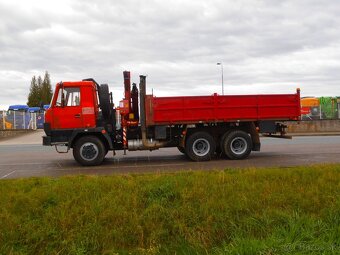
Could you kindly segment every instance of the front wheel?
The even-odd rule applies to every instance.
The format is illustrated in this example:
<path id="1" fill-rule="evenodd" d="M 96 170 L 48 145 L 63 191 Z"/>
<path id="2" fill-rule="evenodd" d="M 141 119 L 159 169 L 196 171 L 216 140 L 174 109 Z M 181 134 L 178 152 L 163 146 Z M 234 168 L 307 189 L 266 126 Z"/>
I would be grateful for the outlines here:
<path id="1" fill-rule="evenodd" d="M 79 138 L 79 139 L 75 144 L 73 148 L 73 155 L 76 161 L 80 164 L 84 166 L 94 166 L 99 165 L 102 163 L 106 153 L 105 154 L 106 150 L 104 145 L 100 139 L 94 136 L 86 136 Z"/>
<path id="2" fill-rule="evenodd" d="M 189 137 L 186 142 L 185 150 L 186 154 L 191 160 L 196 161 L 206 161 L 210 160 L 214 153 L 216 149 L 216 144 L 213 138 L 209 133 L 203 132 L 196 132 Z"/>

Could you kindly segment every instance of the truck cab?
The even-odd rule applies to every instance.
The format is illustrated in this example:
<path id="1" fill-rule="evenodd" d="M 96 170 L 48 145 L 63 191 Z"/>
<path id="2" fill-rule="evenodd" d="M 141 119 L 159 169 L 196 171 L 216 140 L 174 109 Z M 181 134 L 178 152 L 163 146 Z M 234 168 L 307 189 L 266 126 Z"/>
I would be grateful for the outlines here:
<path id="1" fill-rule="evenodd" d="M 61 152 L 57 147 L 66 145 L 67 151 L 72 148 L 75 159 L 82 165 L 96 165 L 102 162 L 103 159 L 109 150 L 113 150 L 113 138 L 108 134 L 107 129 L 112 135 L 115 122 L 112 118 L 114 111 L 111 101 L 107 84 L 100 85 L 92 79 L 85 79 L 85 80 L 74 82 L 61 82 L 56 85 L 55 91 L 50 105 L 45 114 L 44 130 L 46 134 L 43 138 L 43 145 L 49 145 L 56 146 L 57 151 Z"/>
<path id="2" fill-rule="evenodd" d="M 91 81 L 81 81 L 79 82 L 66 82 L 57 84 L 50 108 L 46 110 L 45 118 L 45 122 L 49 125 L 51 129 L 62 129 L 60 130 L 83 128 L 96 128 L 96 120 L 98 116 L 98 101 L 96 84 Z"/>

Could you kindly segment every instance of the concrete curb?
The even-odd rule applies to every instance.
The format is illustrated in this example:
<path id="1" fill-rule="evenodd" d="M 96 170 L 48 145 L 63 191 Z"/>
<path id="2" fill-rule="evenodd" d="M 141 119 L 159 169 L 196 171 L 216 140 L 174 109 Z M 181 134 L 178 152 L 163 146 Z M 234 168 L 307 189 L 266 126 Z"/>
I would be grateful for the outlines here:
<path id="1" fill-rule="evenodd" d="M 0 140 L 2 141 L 6 139 L 12 139 L 10 138 L 21 136 L 26 134 L 35 132 L 35 130 L 22 130 L 19 129 L 15 130 L 0 130 Z"/>
<path id="2" fill-rule="evenodd" d="M 287 133 L 292 134 L 314 134 L 312 133 L 319 134 L 330 134 L 328 135 L 340 134 L 340 120 L 314 120 L 312 121 L 305 121 L 285 122 L 285 123 L 288 127 L 287 129 Z"/>
<path id="3" fill-rule="evenodd" d="M 316 132 L 313 132 L 309 133 L 287 133 L 287 135 L 290 135 L 294 137 L 299 136 L 339 136 L 340 134 L 340 132 L 322 132 L 314 133 Z"/>

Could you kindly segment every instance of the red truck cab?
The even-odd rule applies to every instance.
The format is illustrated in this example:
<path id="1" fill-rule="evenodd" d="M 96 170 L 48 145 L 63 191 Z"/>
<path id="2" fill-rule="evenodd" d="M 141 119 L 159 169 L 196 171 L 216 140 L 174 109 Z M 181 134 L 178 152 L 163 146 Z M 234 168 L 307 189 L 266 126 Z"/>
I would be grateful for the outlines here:
<path id="1" fill-rule="evenodd" d="M 98 116 L 98 99 L 96 91 L 96 85 L 90 81 L 81 81 L 79 82 L 62 82 L 57 84 L 50 108 L 46 111 L 45 122 L 50 124 L 50 129 L 66 129 L 89 128 L 96 128 L 96 120 Z"/>

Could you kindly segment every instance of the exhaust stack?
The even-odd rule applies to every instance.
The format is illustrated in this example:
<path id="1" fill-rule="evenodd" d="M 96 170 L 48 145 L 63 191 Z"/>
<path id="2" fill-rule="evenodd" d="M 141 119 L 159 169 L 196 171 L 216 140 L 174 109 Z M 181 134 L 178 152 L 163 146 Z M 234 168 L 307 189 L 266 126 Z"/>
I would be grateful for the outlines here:
<path id="1" fill-rule="evenodd" d="M 131 113 L 131 88 L 130 73 L 129 71 L 125 71 L 123 72 L 124 80 L 124 99 L 128 101 L 128 113 Z"/>
<path id="2" fill-rule="evenodd" d="M 147 132 L 146 121 L 145 106 L 146 84 L 146 76 L 142 75 L 140 75 L 140 82 L 139 86 L 140 98 L 140 120 L 141 128 L 142 140 L 129 140 L 128 145 L 129 143 L 129 150 L 155 150 L 165 146 L 168 142 L 162 142 L 157 140 L 147 139 Z"/>
<path id="3" fill-rule="evenodd" d="M 132 112 L 134 115 L 134 120 L 138 121 L 139 119 L 139 104 L 138 100 L 139 92 L 137 87 L 135 83 L 132 84 L 131 97 L 131 108 Z"/>

